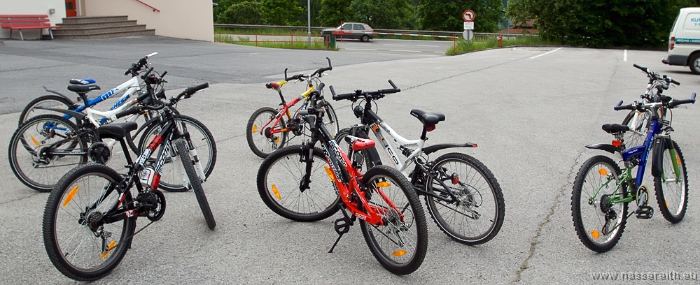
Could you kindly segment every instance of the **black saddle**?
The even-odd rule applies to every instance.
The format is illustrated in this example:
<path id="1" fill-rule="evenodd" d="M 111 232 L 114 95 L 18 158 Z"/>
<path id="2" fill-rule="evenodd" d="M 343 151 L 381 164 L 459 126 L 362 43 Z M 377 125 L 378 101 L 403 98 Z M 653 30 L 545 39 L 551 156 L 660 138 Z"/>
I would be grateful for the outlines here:
<path id="1" fill-rule="evenodd" d="M 69 90 L 80 94 L 84 94 L 90 91 L 95 90 L 100 90 L 100 87 L 97 85 L 89 84 L 91 85 L 70 85 L 66 88 Z"/>
<path id="2" fill-rule="evenodd" d="M 623 133 L 630 130 L 628 126 L 619 124 L 604 124 L 602 127 L 602 129 L 608 133 Z"/>
<path id="3" fill-rule="evenodd" d="M 440 113 L 436 113 L 426 112 L 418 109 L 414 109 L 409 113 L 413 116 L 419 119 L 424 125 L 428 126 L 435 125 L 439 122 L 445 120 L 445 115 Z"/>
<path id="4" fill-rule="evenodd" d="M 101 126 L 97 129 L 98 133 L 101 138 L 111 138 L 120 140 L 126 136 L 130 132 L 137 129 L 138 126 L 136 122 L 124 122 L 122 123 L 113 123 Z"/>

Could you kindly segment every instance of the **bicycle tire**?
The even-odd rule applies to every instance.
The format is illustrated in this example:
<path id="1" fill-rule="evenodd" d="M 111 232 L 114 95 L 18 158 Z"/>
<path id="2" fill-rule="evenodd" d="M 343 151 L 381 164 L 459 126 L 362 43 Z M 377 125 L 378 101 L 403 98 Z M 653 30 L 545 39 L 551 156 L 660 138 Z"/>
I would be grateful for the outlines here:
<path id="1" fill-rule="evenodd" d="M 196 173 L 191 159 L 189 155 L 189 150 L 187 146 L 187 142 L 181 139 L 177 139 L 174 143 L 188 179 L 207 224 L 210 229 L 214 229 L 216 225 L 211 209 L 201 184 L 200 179 Z"/>
<path id="2" fill-rule="evenodd" d="M 667 140 L 663 149 L 663 174 L 653 178 L 654 180 L 657 201 L 660 210 L 665 219 L 670 222 L 675 224 L 683 220 L 687 209 L 688 191 L 687 172 L 685 160 L 677 143 L 672 140 Z M 673 159 L 669 151 L 672 147 L 675 151 L 676 156 L 675 158 L 679 166 L 680 175 L 678 175 L 679 180 L 677 180 L 671 159 Z"/>
<path id="3" fill-rule="evenodd" d="M 339 133 L 339 124 L 338 119 L 336 113 L 334 109 L 330 103 L 324 100 L 322 100 L 319 105 L 320 108 L 325 111 L 326 115 L 323 118 L 323 123 L 326 127 L 330 134 L 334 137 Z"/>
<path id="4" fill-rule="evenodd" d="M 399 221 L 395 215 L 390 215 L 396 211 L 385 211 L 383 218 L 387 223 L 383 226 L 376 226 L 360 220 L 360 224 L 364 239 L 373 255 L 385 269 L 396 275 L 403 275 L 412 273 L 420 267 L 426 255 L 428 243 L 428 233 L 425 215 L 418 197 L 409 181 L 397 170 L 385 165 L 374 167 L 365 173 L 362 179 L 362 183 L 370 192 L 364 192 L 369 204 L 375 207 L 390 208 L 389 205 L 394 204 L 399 209 L 403 209 L 402 217 L 404 221 Z M 376 192 L 380 181 L 389 183 L 389 185 L 380 186 L 382 194 Z M 392 240 L 389 234 L 397 237 L 401 235 L 401 239 Z"/>
<path id="5" fill-rule="evenodd" d="M 626 125 L 631 129 L 624 133 L 624 137 L 625 143 L 628 147 L 643 145 L 646 139 L 647 132 L 650 125 L 650 119 L 649 115 L 645 112 L 639 112 L 635 110 L 631 110 L 622 121 L 622 125 Z M 635 118 L 635 114 L 638 120 L 634 121 L 631 119 Z"/>
<path id="6" fill-rule="evenodd" d="M 285 146 L 287 139 L 287 132 L 280 132 L 278 137 L 268 138 L 259 130 L 278 114 L 278 110 L 270 107 L 262 107 L 254 112 L 249 119 L 246 126 L 246 139 L 250 148 L 253 153 L 262 158 L 266 158 L 272 152 Z M 278 128 L 285 129 L 286 125 L 284 118 L 280 118 L 278 124 Z M 267 128 L 271 128 L 276 127 L 267 125 Z"/>
<path id="7" fill-rule="evenodd" d="M 28 103 L 22 111 L 18 120 L 18 126 L 21 125 L 29 119 L 36 116 L 44 114 L 58 114 L 54 111 L 35 109 L 35 107 L 39 106 L 51 108 L 62 108 L 66 110 L 73 110 L 70 108 L 76 104 L 66 97 L 53 94 L 48 94 L 36 98 Z"/>
<path id="8" fill-rule="evenodd" d="M 176 121 L 180 121 L 186 124 L 190 138 L 197 151 L 198 158 L 203 167 L 205 178 L 209 177 L 215 167 L 217 155 L 217 150 L 215 140 L 208 128 L 198 120 L 188 116 L 182 115 L 178 118 L 175 118 Z M 181 178 L 173 168 L 178 167 L 172 158 L 168 158 L 163 166 L 159 188 L 171 192 L 183 192 L 189 189 L 180 183 Z M 138 154 L 142 153 L 155 135 L 159 133 L 161 129 L 161 125 L 156 122 L 158 121 L 153 121 L 153 123 L 145 129 L 139 141 Z"/>
<path id="9" fill-rule="evenodd" d="M 77 149 L 81 151 L 87 150 L 87 144 L 80 136 L 75 136 L 60 145 L 61 149 L 53 148 L 44 148 L 76 133 L 78 127 L 67 119 L 54 115 L 40 115 L 31 118 L 17 129 L 11 138 L 8 150 L 8 158 L 11 169 L 17 178 L 25 185 L 40 192 L 50 192 L 62 175 L 77 165 L 87 163 L 87 155 L 46 155 L 46 160 L 39 161 L 39 152 L 51 153 L 56 150 L 67 152 Z M 48 130 L 44 128 L 49 124 L 55 126 Z"/>
<path id="10" fill-rule="evenodd" d="M 257 176 L 257 186 L 261 198 L 272 211 L 281 216 L 288 219 L 301 222 L 312 222 L 325 219 L 336 213 L 339 209 L 340 198 L 337 192 L 334 182 L 330 180 L 324 168 L 327 164 L 322 150 L 314 148 L 312 152 L 313 166 L 310 179 L 311 180 L 310 189 L 300 190 L 300 180 L 306 172 L 306 164 L 299 161 L 302 150 L 301 145 L 293 145 L 281 149 L 269 155 L 260 166 Z"/>
<path id="11" fill-rule="evenodd" d="M 628 203 L 620 203 L 611 206 L 604 202 L 606 196 L 615 191 L 621 171 L 618 165 L 608 157 L 599 155 L 590 158 L 584 163 L 577 174 L 572 191 L 572 200 L 571 204 L 572 216 L 575 230 L 580 241 L 591 250 L 598 252 L 606 252 L 613 248 L 618 242 L 624 230 L 627 221 Z M 598 200 L 594 200 L 590 205 L 588 201 L 599 186 L 601 187 Z M 583 210 L 591 216 L 590 222 L 584 221 Z M 607 215 L 616 220 L 615 224 L 609 225 Z M 614 181 L 604 184 L 609 175 L 613 175 Z M 626 195 L 627 190 L 621 187 L 622 195 Z M 601 221 L 606 222 L 601 225 Z"/>
<path id="12" fill-rule="evenodd" d="M 89 221 L 93 219 L 97 219 L 119 202 L 119 194 L 116 188 L 123 178 L 114 170 L 106 166 L 92 163 L 82 165 L 71 170 L 62 177 L 47 199 L 43 217 L 42 230 L 44 245 L 49 258 L 55 267 L 64 275 L 75 280 L 84 281 L 92 281 L 104 277 L 117 267 L 130 247 L 136 224 L 136 217 L 126 218 L 117 222 L 99 225 L 92 225 Z M 121 205 L 124 210 L 133 210 L 133 200 L 128 190 Z M 87 243 L 94 246 L 85 246 Z"/>
<path id="13" fill-rule="evenodd" d="M 381 165 L 381 158 L 375 146 L 370 148 L 367 148 L 360 151 L 362 153 L 364 162 L 365 170 L 369 170 L 375 165 Z M 351 128 L 346 128 L 339 131 L 335 137 L 336 141 L 343 151 L 347 154 L 349 149 L 349 144 L 344 140 L 349 134 L 350 136 Z M 358 130 L 355 135 L 357 137 L 366 139 L 370 137 L 362 130 Z M 350 161 L 354 161 L 354 156 L 356 152 L 353 152 L 353 157 L 349 157 Z M 358 169 L 362 172 L 362 168 Z"/>
<path id="14" fill-rule="evenodd" d="M 428 210 L 432 218 L 441 230 L 452 239 L 461 243 L 469 245 L 483 244 L 494 238 L 500 230 L 505 216 L 505 204 L 502 191 L 497 180 L 489 169 L 478 160 L 468 155 L 460 153 L 447 153 L 437 158 L 432 165 L 431 173 L 451 175 L 457 174 L 460 181 L 454 184 L 451 177 L 436 177 L 451 189 L 445 189 L 432 175 L 426 175 L 425 192 L 448 198 L 446 190 L 457 196 L 458 202 L 450 203 L 430 195 L 425 195 L 425 199 Z M 446 211 L 442 212 L 438 206 L 443 206 Z"/>

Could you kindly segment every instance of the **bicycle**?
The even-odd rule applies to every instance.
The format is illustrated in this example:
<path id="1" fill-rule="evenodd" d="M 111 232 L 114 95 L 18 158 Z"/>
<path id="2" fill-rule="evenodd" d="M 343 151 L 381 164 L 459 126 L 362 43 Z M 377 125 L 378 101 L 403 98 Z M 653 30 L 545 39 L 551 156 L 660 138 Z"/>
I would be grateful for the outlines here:
<path id="1" fill-rule="evenodd" d="M 30 118 L 36 116 L 47 113 L 36 113 L 49 108 L 69 110 L 77 112 L 81 112 L 87 108 L 92 107 L 110 98 L 117 93 L 125 92 L 109 110 L 115 110 L 128 100 L 133 94 L 141 90 L 138 78 L 139 73 L 144 67 L 149 68 L 148 59 L 158 54 L 154 52 L 145 56 L 135 63 L 134 62 L 124 75 L 132 75 L 131 79 L 93 99 L 89 100 L 82 106 L 78 105 L 66 95 L 43 87 L 46 91 L 53 94 L 40 96 L 31 101 L 23 110 L 20 115 L 18 125 L 21 125 Z M 82 79 L 72 79 L 68 82 L 72 85 L 88 85 L 97 83 L 93 78 L 84 78 Z M 71 119 L 71 114 L 64 114 L 62 118 Z M 103 125 L 108 118 L 105 118 L 99 122 Z"/>
<path id="2" fill-rule="evenodd" d="M 401 92 L 390 79 L 391 89 L 368 91 L 357 90 L 353 93 L 336 94 L 332 86 L 330 88 L 334 100 L 349 100 L 353 102 L 352 110 L 355 116 L 360 119 L 360 123 L 340 131 L 336 137 L 336 141 L 343 142 L 346 137 L 355 137 L 368 138 L 368 133 L 372 131 L 396 169 L 407 177 L 418 195 L 424 196 L 428 211 L 434 221 L 445 234 L 454 240 L 467 245 L 482 244 L 494 238 L 500 230 L 505 216 L 505 203 L 500 185 L 490 170 L 481 162 L 475 158 L 466 154 L 455 152 L 444 154 L 431 161 L 429 155 L 437 151 L 449 148 L 462 147 L 476 148 L 478 144 L 468 143 L 437 144 L 426 147 L 427 133 L 433 131 L 438 123 L 445 120 L 445 114 L 427 112 L 417 109 L 411 110 L 410 114 L 418 119 L 423 125 L 421 136 L 416 140 L 408 140 L 394 130 L 372 110 L 372 103 L 384 97 L 388 94 Z M 366 148 L 361 153 L 368 169 L 376 165 L 381 165 L 382 161 L 376 148 Z M 398 144 L 398 151 L 407 158 L 403 162 L 383 134 L 382 129 Z M 413 163 L 413 171 L 407 173 Z M 365 101 L 364 108 L 360 104 Z M 362 100 L 356 105 L 357 100 Z"/>
<path id="3" fill-rule="evenodd" d="M 331 60 L 327 57 L 328 63 L 328 67 L 320 68 L 310 75 L 297 74 L 291 77 L 287 77 L 287 69 L 285 69 L 285 80 L 279 82 L 267 83 L 266 87 L 277 91 L 281 99 L 280 108 L 276 109 L 269 107 L 263 107 L 255 111 L 250 117 L 246 127 L 246 139 L 251 150 L 259 157 L 264 158 L 268 156 L 274 150 L 281 148 L 295 137 L 300 136 L 304 135 L 304 124 L 299 115 L 299 111 L 304 109 L 308 103 L 308 98 L 311 92 L 315 90 L 314 86 L 319 86 L 320 80 L 324 72 L 332 70 Z M 306 81 L 308 86 L 307 90 L 300 95 L 289 102 L 286 102 L 280 88 L 291 80 Z M 337 117 L 335 111 L 331 105 L 321 97 L 318 107 L 324 109 L 328 115 L 325 118 L 324 124 L 331 126 L 331 134 L 334 135 L 338 132 L 339 127 Z M 295 111 L 294 115 L 291 114 L 289 109 L 304 100 L 301 107 Z M 290 132 L 294 137 L 290 137 Z"/>
<path id="4" fill-rule="evenodd" d="M 129 167 L 128 174 L 122 175 L 110 167 L 98 164 L 85 164 L 72 169 L 61 178 L 49 196 L 45 208 L 42 227 L 44 244 L 50 260 L 61 273 L 70 278 L 83 281 L 100 279 L 110 273 L 121 261 L 130 247 L 133 237 L 154 222 L 160 220 L 165 213 L 166 203 L 164 194 L 157 189 L 160 179 L 160 173 L 166 159 L 171 156 L 179 156 L 186 173 L 186 179 L 192 188 L 209 228 L 213 230 L 216 224 L 192 160 L 188 153 L 188 132 L 179 129 L 175 119 L 175 114 L 168 109 L 181 98 L 190 98 L 195 92 L 208 87 L 208 82 L 200 85 L 188 88 L 165 105 L 136 107 L 120 112 L 117 117 L 134 114 L 148 110 L 162 110 L 162 129 L 135 162 L 130 157 L 125 140 L 126 135 L 137 128 L 136 122 L 115 123 L 102 126 L 97 129 L 100 135 L 118 140 L 125 153 Z M 136 232 L 136 221 L 138 217 L 145 217 L 151 221 Z M 150 167 L 146 163 L 151 156 L 159 148 L 156 158 L 157 163 Z M 131 196 L 133 187 L 137 188 L 136 197 Z"/>
<path id="5" fill-rule="evenodd" d="M 641 145 L 646 137 L 649 125 L 649 117 L 646 112 L 631 110 L 626 116 L 621 123 L 630 127 L 630 131 L 626 133 L 625 139 L 628 145 L 634 146 Z M 634 67 L 639 69 L 645 73 L 649 79 L 645 93 L 640 96 L 639 100 L 647 102 L 658 102 L 660 96 L 664 90 L 668 90 L 670 84 L 679 85 L 681 84 L 679 82 L 665 75 L 661 75 L 645 67 L 633 64 Z M 665 112 L 667 109 L 661 109 L 661 112 Z"/>
<path id="6" fill-rule="evenodd" d="M 358 169 L 357 161 L 351 161 L 338 145 L 322 122 L 323 112 L 316 103 L 320 98 L 319 90 L 310 93 L 309 107 L 299 112 L 302 118 L 307 123 L 310 130 L 309 140 L 301 145 L 284 147 L 269 155 L 260 166 L 257 177 L 258 190 L 261 198 L 269 208 L 282 217 L 297 221 L 311 221 L 324 219 L 341 210 L 343 217 L 335 221 L 334 228 L 339 235 L 329 252 L 331 254 L 341 238 L 358 218 L 365 241 L 371 252 L 384 268 L 396 275 L 410 274 L 418 269 L 424 260 L 427 249 L 427 227 L 424 213 L 417 196 L 407 179 L 395 169 L 385 166 L 376 166 L 363 174 Z M 352 150 L 359 151 L 374 145 L 373 140 L 356 138 L 351 142 Z M 321 143 L 322 150 L 314 146 L 317 142 Z M 315 207 L 307 211 L 303 206 Z M 332 184 L 336 192 L 328 189 Z M 311 202 L 307 199 L 322 198 Z M 324 88 L 322 83 L 318 90 Z"/>
<path id="7" fill-rule="evenodd" d="M 622 169 L 611 157 L 600 155 L 593 156 L 584 162 L 577 174 L 572 191 L 571 211 L 576 233 L 581 242 L 590 249 L 597 252 L 605 252 L 613 248 L 618 242 L 624 230 L 628 218 L 635 213 L 638 219 L 650 219 L 655 211 L 649 204 L 649 188 L 642 184 L 648 158 L 653 149 L 651 173 L 654 178 L 654 186 L 659 209 L 666 220 L 674 224 L 680 222 L 684 217 L 687 207 L 688 189 L 686 163 L 678 144 L 670 138 L 670 134 L 673 130 L 670 120 L 666 120 L 666 112 L 660 113 L 659 110 L 672 109 L 682 104 L 694 103 L 697 94 L 693 93 L 690 100 L 676 100 L 668 96 L 660 95 L 658 102 L 647 102 L 639 101 L 623 106 L 621 100 L 613 109 L 618 110 L 644 111 L 650 118 L 649 131 L 642 145 L 626 148 L 625 135 L 630 129 L 627 125 L 617 124 L 604 124 L 601 129 L 615 137 L 610 144 L 590 144 L 586 148 L 606 151 L 613 154 L 619 153 L 622 159 Z M 629 202 L 636 202 L 637 208 L 628 214 Z M 636 177 L 631 172 L 637 167 Z"/>
<path id="8" fill-rule="evenodd" d="M 153 67 L 142 75 L 147 91 L 134 100 L 126 101 L 117 108 L 106 112 L 101 112 L 89 107 L 84 110 L 87 114 L 69 110 L 38 107 L 38 108 L 62 113 L 76 119 L 78 125 L 63 117 L 54 115 L 42 115 L 31 118 L 17 129 L 11 139 L 8 154 L 10 165 L 16 177 L 25 185 L 40 192 L 49 192 L 61 176 L 73 166 L 91 161 L 104 164 L 112 157 L 112 149 L 117 140 L 111 140 L 106 143 L 101 140 L 96 132 L 101 123 L 115 120 L 114 115 L 136 104 L 148 103 L 165 97 L 163 87 L 165 72 L 159 76 L 152 74 Z M 194 127 L 192 137 L 200 143 L 193 146 L 203 150 L 197 161 L 198 169 L 202 163 L 207 178 L 212 171 L 216 160 L 216 149 L 213 137 L 207 128 L 196 119 L 185 116 L 177 116 L 181 129 L 187 124 Z M 154 136 L 158 130 L 157 117 L 150 119 L 136 131 L 136 137 L 144 129 L 139 148 L 134 145 L 131 133 L 124 137 L 131 149 L 137 154 L 144 148 L 148 138 Z M 160 185 L 162 189 L 170 191 L 187 191 L 186 186 L 171 181 L 176 174 L 168 162 L 163 181 Z M 100 86 L 92 85 L 70 85 L 68 89 L 77 93 L 86 106 L 90 105 L 86 94 L 92 90 L 98 90 Z M 136 121 L 142 113 L 126 118 L 126 121 Z M 138 74 L 140 67 L 130 69 Z M 100 116 L 104 118 L 98 121 L 94 116 Z M 149 112 L 143 112 L 149 117 L 151 116 Z M 156 95 L 156 88 L 160 90 Z"/>

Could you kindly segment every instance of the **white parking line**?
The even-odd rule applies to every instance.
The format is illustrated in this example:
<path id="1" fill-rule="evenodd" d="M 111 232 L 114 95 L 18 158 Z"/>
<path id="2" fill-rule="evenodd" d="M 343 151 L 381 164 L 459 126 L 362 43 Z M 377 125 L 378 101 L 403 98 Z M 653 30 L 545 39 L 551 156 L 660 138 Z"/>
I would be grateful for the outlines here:
<path id="1" fill-rule="evenodd" d="M 624 52 L 624 56 L 622 57 L 624 57 L 623 61 L 627 61 L 627 51 L 625 48 Z"/>
<path id="2" fill-rule="evenodd" d="M 554 50 L 535 56 L 529 58 L 532 59 L 542 56 L 555 52 L 563 48 L 560 48 L 562 47 L 558 48 Z"/>

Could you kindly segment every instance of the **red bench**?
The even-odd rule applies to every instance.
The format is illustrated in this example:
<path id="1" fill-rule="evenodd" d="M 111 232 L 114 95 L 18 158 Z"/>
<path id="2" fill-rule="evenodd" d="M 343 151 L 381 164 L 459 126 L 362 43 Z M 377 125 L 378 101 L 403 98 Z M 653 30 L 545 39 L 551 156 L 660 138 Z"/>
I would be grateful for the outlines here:
<path id="1" fill-rule="evenodd" d="M 11 29 L 10 38 L 12 38 L 12 30 L 19 30 L 20 34 L 22 40 L 24 40 L 22 30 L 33 29 L 40 29 L 38 30 L 48 29 L 52 39 L 54 38 L 53 36 L 52 29 L 59 28 L 59 26 L 52 26 L 49 20 L 48 15 L 42 14 L 19 14 L 15 15 L 0 15 L 0 27 L 3 29 Z"/>

